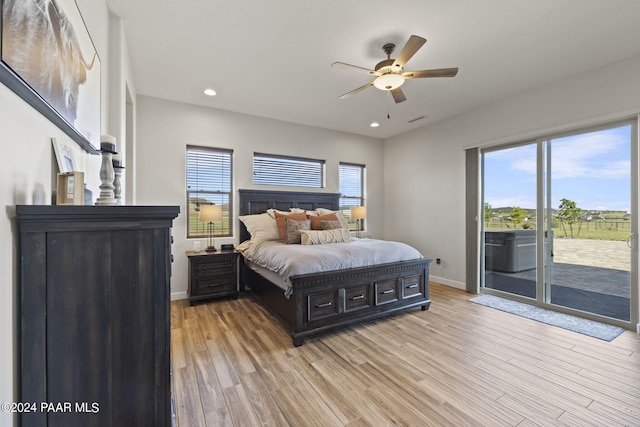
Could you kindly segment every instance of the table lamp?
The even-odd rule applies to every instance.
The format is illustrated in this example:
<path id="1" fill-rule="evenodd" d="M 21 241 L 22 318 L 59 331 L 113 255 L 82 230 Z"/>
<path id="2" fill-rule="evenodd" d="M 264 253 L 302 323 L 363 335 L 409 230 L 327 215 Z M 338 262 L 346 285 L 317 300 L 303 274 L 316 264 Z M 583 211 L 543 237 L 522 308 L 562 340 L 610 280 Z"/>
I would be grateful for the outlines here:
<path id="1" fill-rule="evenodd" d="M 361 226 L 361 220 L 366 218 L 367 214 L 366 211 L 366 207 L 362 206 L 357 206 L 359 207 L 352 207 L 351 210 L 351 219 L 355 219 L 357 223 L 357 226 L 356 235 L 359 239 L 360 238 Z"/>
<path id="2" fill-rule="evenodd" d="M 214 244 L 213 232 L 213 228 L 214 222 L 222 220 L 222 207 L 215 205 L 202 205 L 200 209 L 199 217 L 199 221 L 208 223 L 208 245 L 205 251 L 208 252 L 215 252 L 216 250 Z"/>

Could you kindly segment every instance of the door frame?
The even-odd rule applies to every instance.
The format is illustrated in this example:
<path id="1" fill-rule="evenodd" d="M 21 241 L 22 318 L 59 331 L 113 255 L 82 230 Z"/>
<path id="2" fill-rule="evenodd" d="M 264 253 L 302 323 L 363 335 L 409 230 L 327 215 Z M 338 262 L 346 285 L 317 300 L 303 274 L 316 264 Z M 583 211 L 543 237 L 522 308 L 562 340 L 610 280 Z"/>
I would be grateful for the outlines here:
<path id="1" fill-rule="evenodd" d="M 481 293 L 494 294 L 552 310 L 622 327 L 640 332 L 640 296 L 638 280 L 639 272 L 639 248 L 638 229 L 640 209 L 639 203 L 640 179 L 639 141 L 638 126 L 640 115 L 634 116 L 595 125 L 577 128 L 561 132 L 555 132 L 543 137 L 531 138 L 517 142 L 477 148 L 478 174 L 478 201 L 475 205 L 475 224 L 477 232 L 476 236 L 478 244 L 475 273 L 477 280 L 475 288 Z M 631 125 L 630 160 L 631 245 L 630 322 L 624 321 L 548 303 L 548 288 L 544 280 L 549 276 L 547 260 L 551 251 L 547 230 L 551 228 L 551 217 L 546 211 L 551 205 L 550 179 L 551 167 L 550 145 L 552 139 L 598 131 L 627 125 Z M 484 223 L 484 164 L 483 153 L 536 143 L 536 204 L 536 245 L 536 291 L 536 300 L 493 290 L 482 285 L 485 272 L 484 258 L 485 254 Z M 468 161 L 475 156 L 467 156 Z M 471 170 L 468 163 L 467 170 Z"/>

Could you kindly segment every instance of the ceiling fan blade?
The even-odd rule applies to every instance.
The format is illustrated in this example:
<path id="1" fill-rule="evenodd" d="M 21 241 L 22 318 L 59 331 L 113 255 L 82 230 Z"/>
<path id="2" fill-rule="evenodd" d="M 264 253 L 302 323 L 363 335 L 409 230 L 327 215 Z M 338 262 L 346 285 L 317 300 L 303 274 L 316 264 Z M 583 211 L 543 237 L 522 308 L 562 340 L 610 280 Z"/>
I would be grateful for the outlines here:
<path id="1" fill-rule="evenodd" d="M 395 89 L 391 90 L 391 93 L 393 97 L 396 104 L 399 103 L 406 101 L 406 97 L 400 87 Z"/>
<path id="2" fill-rule="evenodd" d="M 448 68 L 427 70 L 411 71 L 403 73 L 402 75 L 405 79 L 420 78 L 445 77 L 455 77 L 458 72 L 458 67 Z"/>
<path id="3" fill-rule="evenodd" d="M 344 99 L 362 91 L 363 91 L 368 88 L 373 86 L 373 82 L 371 82 L 367 84 L 355 89 L 340 96 L 339 95 L 339 99 Z"/>
<path id="4" fill-rule="evenodd" d="M 426 39 L 412 34 L 407 42 L 398 55 L 393 64 L 395 66 L 403 67 L 420 48 L 426 43 Z"/>
<path id="5" fill-rule="evenodd" d="M 335 62 L 330 65 L 333 67 L 363 72 L 366 72 L 370 74 L 375 75 L 376 73 L 375 71 L 370 69 L 358 66 L 345 63 L 341 62 Z"/>

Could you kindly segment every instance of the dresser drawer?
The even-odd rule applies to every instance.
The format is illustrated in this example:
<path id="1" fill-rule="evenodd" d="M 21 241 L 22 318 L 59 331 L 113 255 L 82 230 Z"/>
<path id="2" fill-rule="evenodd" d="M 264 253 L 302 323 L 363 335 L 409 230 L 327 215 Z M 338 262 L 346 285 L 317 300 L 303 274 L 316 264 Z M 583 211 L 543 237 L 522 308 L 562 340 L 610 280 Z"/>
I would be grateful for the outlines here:
<path id="1" fill-rule="evenodd" d="M 399 300 L 398 284 L 398 280 L 394 279 L 383 281 L 375 282 L 375 304 L 380 305 L 389 303 L 394 302 Z"/>
<path id="2" fill-rule="evenodd" d="M 414 297 L 418 297 L 424 294 L 424 282 L 421 275 L 414 275 L 412 276 L 404 277 L 401 279 L 402 285 L 402 298 L 406 299 Z"/>
<path id="3" fill-rule="evenodd" d="M 313 321 L 336 315 L 339 313 L 337 293 L 336 291 L 331 291 L 327 292 L 320 292 L 307 295 L 308 311 L 308 321 Z"/>
<path id="4" fill-rule="evenodd" d="M 369 284 L 363 284 L 365 285 L 355 286 L 344 290 L 344 306 L 345 312 L 347 312 L 361 309 L 366 308 L 371 306 L 370 289 Z"/>

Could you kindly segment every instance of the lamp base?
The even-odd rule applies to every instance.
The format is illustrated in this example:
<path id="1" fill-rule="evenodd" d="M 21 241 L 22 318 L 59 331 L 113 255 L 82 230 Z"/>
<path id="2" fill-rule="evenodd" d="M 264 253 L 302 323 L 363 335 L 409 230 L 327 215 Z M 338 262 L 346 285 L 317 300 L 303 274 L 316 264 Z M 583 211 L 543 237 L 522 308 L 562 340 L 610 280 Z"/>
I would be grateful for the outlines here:
<path id="1" fill-rule="evenodd" d="M 205 249 L 206 252 L 215 252 L 217 251 L 215 247 L 213 246 L 207 246 Z"/>

